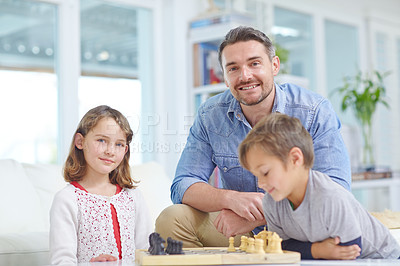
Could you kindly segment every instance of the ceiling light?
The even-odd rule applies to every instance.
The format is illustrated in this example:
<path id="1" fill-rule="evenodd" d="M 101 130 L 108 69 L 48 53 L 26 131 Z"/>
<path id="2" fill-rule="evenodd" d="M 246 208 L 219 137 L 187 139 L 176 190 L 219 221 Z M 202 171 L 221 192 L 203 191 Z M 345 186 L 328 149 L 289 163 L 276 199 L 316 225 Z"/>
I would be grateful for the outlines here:
<path id="1" fill-rule="evenodd" d="M 37 46 L 33 46 L 32 49 L 32 53 L 36 55 L 40 53 L 40 48 Z"/>
<path id="2" fill-rule="evenodd" d="M 47 48 L 45 51 L 46 55 L 49 56 L 53 55 L 53 49 L 51 48 Z"/>
<path id="3" fill-rule="evenodd" d="M 20 53 L 24 53 L 26 49 L 27 48 L 23 45 L 22 44 L 18 45 L 17 49 Z"/>
<path id="4" fill-rule="evenodd" d="M 103 51 L 97 55 L 96 59 L 99 61 L 107 61 L 109 58 L 109 53 L 107 51 Z"/>

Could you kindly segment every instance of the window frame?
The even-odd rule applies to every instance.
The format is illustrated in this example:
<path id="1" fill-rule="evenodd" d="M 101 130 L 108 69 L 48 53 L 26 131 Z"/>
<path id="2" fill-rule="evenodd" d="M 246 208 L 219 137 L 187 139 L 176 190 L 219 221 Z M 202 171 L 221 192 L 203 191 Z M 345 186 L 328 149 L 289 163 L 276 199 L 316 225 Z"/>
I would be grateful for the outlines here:
<path id="1" fill-rule="evenodd" d="M 55 49 L 57 49 L 56 70 L 58 81 L 58 141 L 57 160 L 59 164 L 63 163 L 68 154 L 72 136 L 80 119 L 79 114 L 78 83 L 81 73 L 80 40 L 80 0 L 37 0 L 37 2 L 43 2 L 57 5 L 57 28 Z M 109 0 L 104 2 L 106 2 L 132 6 L 133 7 L 149 9 L 152 13 L 152 33 L 153 44 L 152 51 L 153 55 L 151 65 L 153 66 L 152 77 L 148 73 L 143 77 L 145 80 L 144 84 L 150 84 L 154 88 L 160 88 L 163 83 L 163 78 L 160 60 L 162 52 L 161 40 L 162 32 L 160 25 L 162 25 L 161 18 L 162 10 L 161 5 L 159 0 L 150 0 L 146 1 L 134 0 Z M 144 91 L 150 92 L 142 97 L 147 97 L 146 102 L 152 103 L 157 101 L 160 92 L 144 87 Z M 149 112 L 161 113 L 161 104 L 154 104 L 151 106 L 145 105 L 152 110 L 143 110 Z M 155 153 L 144 158 L 146 161 L 158 159 Z M 161 134 L 156 130 L 155 134 L 149 137 L 153 141 Z"/>

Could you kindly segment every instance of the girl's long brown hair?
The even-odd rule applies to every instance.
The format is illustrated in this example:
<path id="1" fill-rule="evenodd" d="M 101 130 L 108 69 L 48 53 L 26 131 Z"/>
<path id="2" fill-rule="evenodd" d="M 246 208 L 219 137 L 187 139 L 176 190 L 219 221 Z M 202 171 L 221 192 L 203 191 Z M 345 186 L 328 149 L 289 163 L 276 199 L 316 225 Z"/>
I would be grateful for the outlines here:
<path id="1" fill-rule="evenodd" d="M 128 148 L 120 165 L 109 174 L 109 179 L 112 184 L 117 184 L 124 188 L 130 188 L 137 187 L 133 184 L 136 183 L 132 178 L 129 164 L 130 152 L 130 143 L 133 136 L 133 132 L 130 127 L 128 120 L 118 111 L 106 105 L 100 105 L 88 111 L 81 120 L 73 137 L 69 153 L 64 166 L 64 178 L 66 182 L 81 181 L 87 170 L 87 164 L 84 157 L 83 150 L 78 149 L 75 145 L 75 137 L 77 133 L 81 133 L 84 138 L 88 132 L 94 128 L 101 119 L 106 118 L 113 118 L 125 134 L 126 136 L 126 144 Z"/>

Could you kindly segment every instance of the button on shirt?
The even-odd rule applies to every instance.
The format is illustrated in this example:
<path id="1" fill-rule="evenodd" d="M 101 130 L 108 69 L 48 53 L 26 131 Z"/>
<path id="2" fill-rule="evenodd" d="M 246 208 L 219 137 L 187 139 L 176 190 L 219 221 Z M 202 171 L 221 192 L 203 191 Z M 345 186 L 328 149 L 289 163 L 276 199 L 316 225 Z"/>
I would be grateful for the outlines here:
<path id="1" fill-rule="evenodd" d="M 230 89 L 209 99 L 200 107 L 194 122 L 190 130 L 186 145 L 181 156 L 171 188 L 171 199 L 175 204 L 182 203 L 182 198 L 188 187 L 195 183 L 200 182 L 208 183 L 209 177 L 217 165 L 220 170 L 222 188 L 244 192 L 265 192 L 257 185 L 257 178 L 248 171 L 241 167 L 238 158 L 238 146 L 252 128 L 243 113 L 240 104 L 232 95 Z M 324 173 L 350 191 L 351 178 L 350 163 L 346 148 L 340 133 L 341 124 L 329 101 L 325 98 L 311 91 L 292 84 L 285 84 L 281 85 L 275 84 L 276 92 L 272 112 L 280 112 L 299 119 L 313 138 L 315 158 L 313 169 Z"/>

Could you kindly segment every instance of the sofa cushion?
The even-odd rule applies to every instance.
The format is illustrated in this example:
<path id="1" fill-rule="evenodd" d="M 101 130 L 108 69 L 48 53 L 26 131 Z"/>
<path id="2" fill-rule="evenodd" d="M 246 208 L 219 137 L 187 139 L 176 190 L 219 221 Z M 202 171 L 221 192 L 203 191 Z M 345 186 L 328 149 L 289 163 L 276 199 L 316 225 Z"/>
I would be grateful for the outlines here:
<path id="1" fill-rule="evenodd" d="M 2 204 L 0 204 L 0 212 L 2 217 L 0 225 L 0 234 L 5 233 L 13 233 L 31 231 L 45 231 L 45 225 L 41 215 L 42 213 L 39 197 L 31 182 L 26 175 L 22 166 L 22 165 L 14 160 L 8 159 L 4 160 L 0 160 L 0 167 L 1 171 L 0 180 L 0 194 L 3 200 Z M 3 217 L 7 215 L 7 219 Z"/>
<path id="2" fill-rule="evenodd" d="M 47 265 L 49 261 L 49 239 L 48 241 L 49 233 L 47 232 L 29 232 L 27 233 L 0 234 L 0 265 Z"/>
<path id="3" fill-rule="evenodd" d="M 55 193 L 65 187 L 66 183 L 62 175 L 62 166 L 57 165 L 43 164 L 33 164 L 21 163 L 24 169 L 26 174 L 34 186 L 40 201 L 41 207 L 41 216 L 47 230 L 49 229 L 49 214 L 52 203 Z"/>

